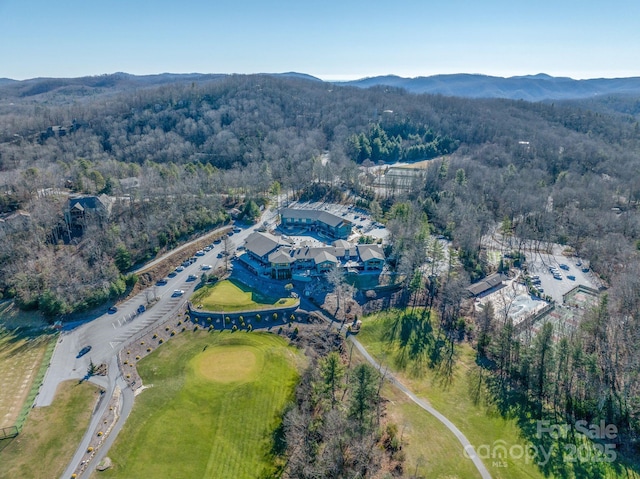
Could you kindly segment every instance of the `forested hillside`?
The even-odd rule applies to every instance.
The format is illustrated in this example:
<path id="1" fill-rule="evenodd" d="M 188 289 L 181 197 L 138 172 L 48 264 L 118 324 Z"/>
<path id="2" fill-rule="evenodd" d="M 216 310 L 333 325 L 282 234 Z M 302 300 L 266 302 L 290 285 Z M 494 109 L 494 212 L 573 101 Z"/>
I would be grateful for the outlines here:
<path id="1" fill-rule="evenodd" d="M 386 210 L 397 201 L 414 201 L 440 231 L 447 230 L 464 252 L 473 276 L 485 274 L 476 258 L 480 237 L 491 223 L 509 217 L 520 234 L 575 244 L 607 279 L 613 279 L 617 265 L 629 265 L 637 234 L 639 126 L 628 116 L 610 116 L 564 104 L 560 106 L 502 100 L 476 100 L 412 94 L 393 88 L 357 89 L 297 78 L 266 76 L 231 76 L 183 81 L 162 85 L 79 94 L 59 79 L 56 88 L 22 94 L 15 82 L 0 88 L 0 160 L 2 213 L 25 212 L 3 220 L 0 284 L 4 296 L 15 296 L 21 304 L 56 314 L 95 304 L 123 290 L 121 275 L 132 263 L 149 257 L 189 236 L 225 221 L 225 206 L 267 194 L 277 181 L 283 191 L 298 193 L 310 185 L 325 184 L 373 200 L 364 178 L 360 177 L 357 163 L 428 159 L 448 155 L 444 165 L 427 170 L 426 182 L 411 192 L 377 200 Z M 111 215 L 88 222 L 82 236 L 65 234 L 63 214 L 69 193 L 105 194 L 115 198 Z M 553 197 L 553 210 L 544 207 Z"/>
<path id="2" fill-rule="evenodd" d="M 569 419 L 605 420 L 619 426 L 623 443 L 632 447 L 640 429 L 638 370 L 640 343 L 640 216 L 640 127 L 636 119 L 638 99 L 618 97 L 602 101 L 550 104 L 505 100 L 479 100 L 411 94 L 399 89 L 342 87 L 304 78 L 255 75 L 186 80 L 162 85 L 88 91 L 63 84 L 24 96 L 15 82 L 0 86 L 0 291 L 4 297 L 13 297 L 23 308 L 38 308 L 53 318 L 91 307 L 122 294 L 136 279 L 128 274 L 131 266 L 229 220 L 227 211 L 281 191 L 292 197 L 321 197 L 356 201 L 389 227 L 394 241 L 389 263 L 405 275 L 408 294 L 428 291 L 427 307 L 437 306 L 439 322 L 452 356 L 455 342 L 465 338 L 477 343 L 479 357 L 492 367 L 496 395 L 531 401 L 539 418 L 544 409 Z M 520 343 L 508 321 L 500 323 L 487 311 L 480 324 L 483 340 L 461 316 L 464 287 L 491 271 L 481 254 L 481 240 L 498 224 L 521 240 L 560 243 L 575 248 L 610 288 L 596 310 L 589 312 L 574 335 L 555 344 L 547 327 L 534 342 Z M 449 236 L 465 269 L 434 282 L 413 273 L 426 261 L 429 231 Z M 433 163 L 405 189 L 391 189 L 382 194 L 373 187 L 369 167 L 386 162 L 431 159 Z M 95 195 L 105 207 L 90 215 L 87 208 L 68 211 L 70 194 Z"/>

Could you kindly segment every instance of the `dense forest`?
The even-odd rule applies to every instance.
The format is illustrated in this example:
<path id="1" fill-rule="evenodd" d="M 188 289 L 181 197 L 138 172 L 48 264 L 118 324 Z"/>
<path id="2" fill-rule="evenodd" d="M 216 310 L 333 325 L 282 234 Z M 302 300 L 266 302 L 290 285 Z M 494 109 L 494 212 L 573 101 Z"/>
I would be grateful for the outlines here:
<path id="1" fill-rule="evenodd" d="M 424 307 L 435 306 L 448 341 L 472 340 L 495 381 L 492 388 L 497 395 L 521 395 L 539 416 L 549 410 L 566 419 L 604 420 L 618 425 L 625 445 L 633 444 L 640 430 L 640 394 L 637 373 L 640 362 L 640 295 L 638 250 L 640 246 L 640 131 L 637 99 L 621 97 L 558 103 L 471 99 L 415 94 L 388 87 L 361 89 L 299 78 L 257 76 L 232 76 L 104 93 L 58 88 L 39 92 L 0 88 L 0 291 L 26 308 L 38 308 L 52 317 L 97 305 L 120 294 L 136 279 L 128 274 L 131 266 L 228 220 L 227 209 L 283 191 L 294 197 L 319 197 L 356 201 L 389 226 L 394 240 L 390 263 L 407 277 L 408 295 L 426 291 Z M 491 272 L 481 254 L 482 238 L 499 224 L 507 224 L 516 238 L 569 245 L 586 258 L 608 287 L 607 294 L 573 334 L 556 342 L 548 328 L 527 343 L 515 337 L 512 324 L 488 310 L 473 325 L 461 320 L 464 286 Z M 373 164 L 430 159 L 434 163 L 408 187 L 378 196 L 365 172 Z M 427 257 L 429 232 L 449 237 L 464 268 L 444 278 L 416 278 L 414 273 Z M 70 193 L 107 195 L 114 199 L 109 215 L 87 216 L 80 233 L 70 234 L 63 218 Z"/>

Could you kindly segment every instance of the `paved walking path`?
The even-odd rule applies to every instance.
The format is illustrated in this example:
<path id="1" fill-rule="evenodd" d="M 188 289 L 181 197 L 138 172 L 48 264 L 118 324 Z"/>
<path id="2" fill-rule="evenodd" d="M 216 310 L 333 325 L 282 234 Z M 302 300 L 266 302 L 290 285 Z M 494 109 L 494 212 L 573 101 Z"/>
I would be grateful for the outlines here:
<path id="1" fill-rule="evenodd" d="M 385 377 L 420 407 L 435 417 L 451 431 L 462 445 L 483 479 L 491 479 L 491 475 L 479 457 L 475 454 L 475 450 L 469 441 L 459 429 L 448 419 L 433 407 L 425 400 L 418 397 L 398 380 L 397 378 L 387 371 Z M 377 362 L 354 336 L 349 336 L 349 339 L 366 359 L 371 364 L 377 369 L 381 370 L 380 366 Z"/>

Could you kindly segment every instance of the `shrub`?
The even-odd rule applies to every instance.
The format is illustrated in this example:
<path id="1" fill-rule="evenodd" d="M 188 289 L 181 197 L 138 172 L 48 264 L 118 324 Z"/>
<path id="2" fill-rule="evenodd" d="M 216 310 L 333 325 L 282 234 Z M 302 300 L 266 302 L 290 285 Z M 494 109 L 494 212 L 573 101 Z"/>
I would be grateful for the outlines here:
<path id="1" fill-rule="evenodd" d="M 130 379 L 131 377 L 131 375 L 130 374 L 126 374 L 126 379 Z"/>
<path id="2" fill-rule="evenodd" d="M 182 323 L 182 321 L 178 321 L 177 325 L 180 326 Z"/>
<path id="3" fill-rule="evenodd" d="M 136 357 L 136 360 L 140 360 L 140 356 L 138 354 Z"/>
<path id="4" fill-rule="evenodd" d="M 231 320 L 229 316 L 226 316 L 225 319 L 225 323 L 228 324 L 232 321 Z"/>
<path id="5" fill-rule="evenodd" d="M 176 333 L 175 330 L 172 330 L 170 335 L 173 336 L 175 336 Z"/>
<path id="6" fill-rule="evenodd" d="M 87 452 L 89 453 L 93 452 L 93 448 L 94 447 L 90 446 L 87 448 Z"/>
<path id="7" fill-rule="evenodd" d="M 148 352 L 152 352 L 150 351 L 152 350 L 149 346 L 146 351 Z"/>
<path id="8" fill-rule="evenodd" d="M 243 322 L 244 324 L 244 318 L 241 314 L 238 319 L 239 319 L 240 323 L 244 325 Z"/>
<path id="9" fill-rule="evenodd" d="M 154 334 L 152 338 L 152 339 L 156 339 L 157 338 L 157 334 Z"/>
<path id="10" fill-rule="evenodd" d="M 249 332 L 253 330 L 253 327 L 250 323 L 248 327 L 249 328 L 247 328 Z"/>
<path id="11" fill-rule="evenodd" d="M 275 311 L 272 315 L 273 320 L 276 321 L 278 319 L 278 315 Z"/>
<path id="12" fill-rule="evenodd" d="M 100 430 L 97 434 L 98 437 L 101 437 L 103 434 L 102 430 L 101 432 Z"/>
<path id="13" fill-rule="evenodd" d="M 255 317 L 257 322 L 260 322 L 261 320 L 261 316 L 260 314 L 256 314 L 256 316 Z"/>
<path id="14" fill-rule="evenodd" d="M 278 334 L 281 334 L 283 330 L 283 328 L 281 327 L 279 327 L 278 332 Z"/>
<path id="15" fill-rule="evenodd" d="M 162 344 L 163 343 L 163 339 L 161 337 L 159 340 L 159 344 Z"/>
<path id="16" fill-rule="evenodd" d="M 195 326 L 194 327 L 193 331 L 198 331 L 198 326 L 197 325 Z"/>
<path id="17" fill-rule="evenodd" d="M 233 325 L 232 330 L 233 331 L 235 332 L 238 329 L 236 325 Z"/>
<path id="18" fill-rule="evenodd" d="M 186 327 L 182 327 L 181 332 L 185 332 L 186 331 Z"/>
<path id="19" fill-rule="evenodd" d="M 210 331 L 214 330 L 214 326 L 212 325 L 211 324 L 208 328 L 209 332 Z"/>
<path id="20" fill-rule="evenodd" d="M 144 341 L 142 341 L 141 340 L 140 345 L 144 345 Z"/>

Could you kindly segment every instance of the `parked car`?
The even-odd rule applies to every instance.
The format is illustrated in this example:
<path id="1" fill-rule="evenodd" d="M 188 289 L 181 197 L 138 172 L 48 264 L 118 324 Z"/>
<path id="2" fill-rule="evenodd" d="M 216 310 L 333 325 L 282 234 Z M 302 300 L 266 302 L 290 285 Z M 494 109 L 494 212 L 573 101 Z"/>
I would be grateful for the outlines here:
<path id="1" fill-rule="evenodd" d="M 76 358 L 79 358 L 87 354 L 92 348 L 93 347 L 89 345 L 84 347 L 78 352 Z"/>
<path id="2" fill-rule="evenodd" d="M 108 308 L 108 312 L 109 314 L 113 314 L 117 312 L 118 310 L 119 309 L 115 306 L 111 306 L 113 307 Z"/>
<path id="3" fill-rule="evenodd" d="M 141 314 L 146 311 L 146 307 L 142 304 L 138 306 L 137 311 L 138 314 Z"/>
<path id="4" fill-rule="evenodd" d="M 576 279 L 577 278 L 573 275 L 567 275 L 567 278 L 572 281 L 575 281 Z"/>
<path id="5" fill-rule="evenodd" d="M 161 279 L 156 282 L 157 287 L 158 286 L 163 286 L 167 284 L 167 279 Z"/>
<path id="6" fill-rule="evenodd" d="M 564 264 L 561 264 L 559 265 L 561 269 L 568 271 L 570 269 L 568 265 Z"/>
<path id="7" fill-rule="evenodd" d="M 180 272 L 184 271 L 184 267 L 183 266 L 179 266 L 174 270 L 179 273 Z"/>
<path id="8" fill-rule="evenodd" d="M 212 269 L 212 266 L 207 264 L 203 264 L 201 267 L 202 270 L 208 270 Z"/>
<path id="9" fill-rule="evenodd" d="M 173 271 L 168 274 L 169 279 L 170 278 L 174 278 L 173 277 L 177 276 L 177 272 L 175 271 Z"/>
<path id="10" fill-rule="evenodd" d="M 172 297 L 178 297 L 183 295 L 184 294 L 184 290 L 174 290 L 172 294 Z"/>
<path id="11" fill-rule="evenodd" d="M 213 243 L 217 245 L 218 244 L 219 244 L 223 241 L 219 238 L 215 240 L 214 241 Z"/>
<path id="12" fill-rule="evenodd" d="M 202 250 L 200 250 L 195 253 L 195 256 L 204 256 L 205 254 L 206 253 Z"/>
<path id="13" fill-rule="evenodd" d="M 190 282 L 193 281 L 194 281 L 198 278 L 194 275 L 190 275 L 188 276 L 186 281 Z"/>
<path id="14" fill-rule="evenodd" d="M 238 233 L 242 231 L 241 228 L 240 228 L 236 226 L 236 227 L 233 228 L 233 232 L 236 233 Z"/>

